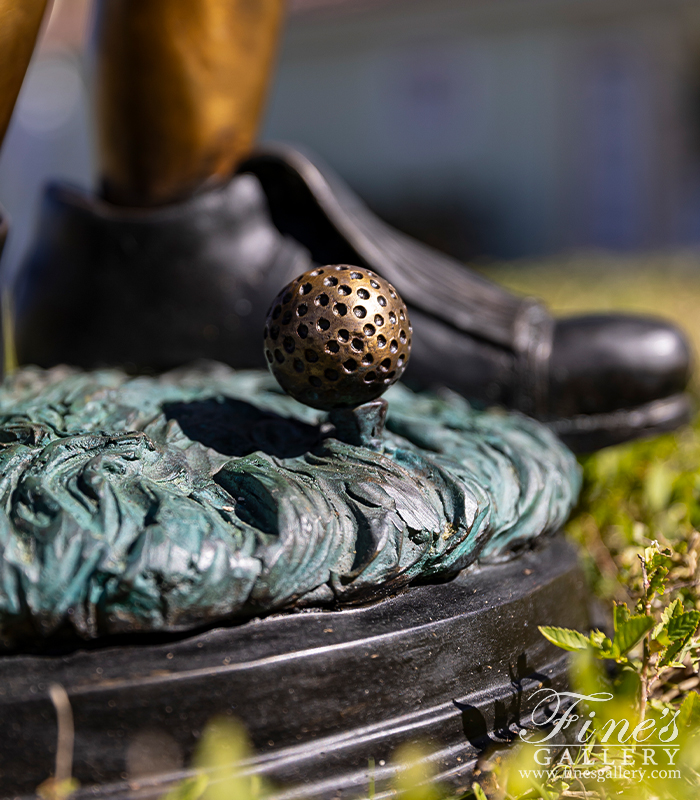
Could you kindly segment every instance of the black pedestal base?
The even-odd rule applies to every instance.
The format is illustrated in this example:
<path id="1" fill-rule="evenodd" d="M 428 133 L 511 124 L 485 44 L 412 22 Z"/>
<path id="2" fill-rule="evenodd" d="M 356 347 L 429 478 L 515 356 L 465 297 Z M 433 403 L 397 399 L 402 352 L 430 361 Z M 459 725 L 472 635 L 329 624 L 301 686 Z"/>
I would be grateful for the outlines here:
<path id="1" fill-rule="evenodd" d="M 276 798 L 359 798 L 368 794 L 368 761 L 374 759 L 377 796 L 390 787 L 393 754 L 399 744 L 427 742 L 441 781 L 454 789 L 466 788 L 478 753 L 511 735 L 530 709 L 529 696 L 541 686 L 563 687 L 566 683 L 566 658 L 539 635 L 537 624 L 586 627 L 583 581 L 571 548 L 559 538 L 508 563 L 468 571 L 446 584 L 415 587 L 403 594 L 366 607 L 334 612 L 306 612 L 276 616 L 175 641 L 113 645 L 56 656 L 13 655 L 0 658 L 0 798 L 28 797 L 52 772 L 56 741 L 55 714 L 47 692 L 54 681 L 68 690 L 75 719 L 75 775 L 83 787 L 76 797 L 154 800 L 189 774 L 185 771 L 136 779 L 127 776 L 126 755 L 130 742 L 145 730 L 163 732 L 188 762 L 203 728 L 212 716 L 229 714 L 245 722 L 258 755 L 244 765 L 245 770 L 264 775 L 281 788 Z"/>

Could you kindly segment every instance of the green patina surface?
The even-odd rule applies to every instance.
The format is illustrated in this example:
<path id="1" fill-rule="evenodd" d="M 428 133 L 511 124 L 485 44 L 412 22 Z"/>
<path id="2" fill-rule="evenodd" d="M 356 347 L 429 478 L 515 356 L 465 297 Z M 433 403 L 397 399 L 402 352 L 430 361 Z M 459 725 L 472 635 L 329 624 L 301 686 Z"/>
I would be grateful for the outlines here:
<path id="1" fill-rule="evenodd" d="M 353 603 L 396 590 L 414 580 L 450 575 L 480 559 L 504 559 L 513 549 L 562 526 L 579 495 L 580 475 L 575 459 L 545 428 L 521 416 L 477 412 L 456 394 L 414 394 L 400 385 L 388 391 L 389 413 L 383 440 L 358 447 L 336 440 L 326 414 L 302 406 L 281 392 L 266 372 L 236 373 L 218 364 L 151 377 L 129 378 L 119 371 L 21 370 L 5 381 L 0 393 L 0 627 L 4 640 L 71 629 L 84 637 L 128 631 L 173 631 L 298 605 Z"/>

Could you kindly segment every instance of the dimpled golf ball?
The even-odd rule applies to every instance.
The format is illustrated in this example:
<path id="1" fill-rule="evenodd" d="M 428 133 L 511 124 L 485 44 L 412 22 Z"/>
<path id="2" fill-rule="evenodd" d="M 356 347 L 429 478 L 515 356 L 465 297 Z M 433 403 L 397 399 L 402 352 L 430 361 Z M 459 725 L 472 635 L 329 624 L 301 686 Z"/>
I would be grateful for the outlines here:
<path id="1" fill-rule="evenodd" d="M 285 391 L 300 402 L 318 409 L 351 408 L 378 398 L 402 376 L 409 360 L 412 332 L 407 309 L 397 292 L 390 284 L 367 269 L 344 265 L 318 267 L 303 274 L 285 287 L 272 302 L 264 331 L 264 351 L 270 370 Z"/>

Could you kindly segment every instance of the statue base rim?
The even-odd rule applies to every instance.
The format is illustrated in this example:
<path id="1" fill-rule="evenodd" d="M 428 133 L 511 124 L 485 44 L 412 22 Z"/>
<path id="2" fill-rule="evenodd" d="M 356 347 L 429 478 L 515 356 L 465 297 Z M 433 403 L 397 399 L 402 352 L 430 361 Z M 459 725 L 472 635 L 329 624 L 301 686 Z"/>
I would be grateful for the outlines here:
<path id="1" fill-rule="evenodd" d="M 75 720 L 74 774 L 83 787 L 74 799 L 155 800 L 191 773 L 186 770 L 136 779 L 125 774 L 128 743 L 143 730 L 163 731 L 174 740 L 188 763 L 207 720 L 222 714 L 240 719 L 248 728 L 256 754 L 241 766 L 282 788 L 271 795 L 277 800 L 365 797 L 369 786 L 369 759 L 373 759 L 377 798 L 390 787 L 393 774 L 392 755 L 400 744 L 424 741 L 428 746 L 438 782 L 454 790 L 468 789 L 478 754 L 510 738 L 533 710 L 529 697 L 542 686 L 563 689 L 567 682 L 567 657 L 538 634 L 537 625 L 587 626 L 584 582 L 573 548 L 558 536 L 506 563 L 467 569 L 450 582 L 413 587 L 401 594 L 360 608 L 280 614 L 167 642 L 81 650 L 61 656 L 7 655 L 0 657 L 0 714 L 9 722 L 0 731 L 0 799 L 34 796 L 34 789 L 52 773 L 56 739 L 55 714 L 48 695 L 49 685 L 58 682 L 68 691 Z"/>

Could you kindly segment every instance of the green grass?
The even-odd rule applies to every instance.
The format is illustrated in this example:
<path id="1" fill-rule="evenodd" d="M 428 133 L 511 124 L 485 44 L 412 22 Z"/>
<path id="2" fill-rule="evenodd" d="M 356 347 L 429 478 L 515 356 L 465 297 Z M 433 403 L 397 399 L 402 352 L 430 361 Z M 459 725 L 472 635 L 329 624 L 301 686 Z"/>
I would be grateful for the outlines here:
<path id="1" fill-rule="evenodd" d="M 592 593 L 598 600 L 598 624 L 610 623 L 614 603 L 626 603 L 640 611 L 639 598 L 643 593 L 646 577 L 639 554 L 653 541 L 670 554 L 668 575 L 663 593 L 646 611 L 659 617 L 676 598 L 688 609 L 700 610 L 700 414 L 691 425 L 676 433 L 612 448 L 581 459 L 585 477 L 580 502 L 565 531 L 576 542 Z M 668 317 L 684 328 L 696 352 L 700 354 L 700 253 L 623 259 L 606 255 L 579 256 L 542 262 L 495 265 L 485 271 L 489 277 L 516 291 L 543 299 L 556 315 L 618 310 Z M 687 768 L 682 786 L 639 786 L 618 784 L 597 790 L 595 786 L 565 787 L 551 775 L 547 787 L 520 787 L 527 791 L 510 793 L 506 776 L 499 780 L 498 770 L 486 775 L 490 798 L 524 797 L 557 800 L 561 797 L 621 797 L 638 798 L 695 797 L 698 790 L 698 764 Z M 648 697 L 655 708 L 696 705 L 700 683 L 695 664 L 688 658 L 683 667 L 666 672 Z M 694 376 L 690 390 L 700 399 L 700 376 Z M 688 742 L 689 751 L 697 754 L 700 749 L 697 736 Z M 514 754 L 505 762 L 515 765 L 529 754 Z"/>
<path id="2" fill-rule="evenodd" d="M 634 582 L 640 579 L 637 551 L 654 539 L 673 550 L 678 566 L 673 578 L 687 602 L 697 605 L 700 550 L 700 416 L 693 425 L 671 435 L 611 448 L 581 460 L 584 468 L 584 485 L 578 510 L 567 527 L 568 534 L 580 545 L 581 554 L 592 589 L 602 600 L 627 600 Z M 540 262 L 518 262 L 492 266 L 486 271 L 488 276 L 514 291 L 542 298 L 556 314 L 621 310 L 667 317 L 684 328 L 696 352 L 700 354 L 700 254 L 688 253 L 629 258 L 601 255 L 580 255 Z M 700 398 L 700 378 L 696 374 L 690 388 Z"/>

